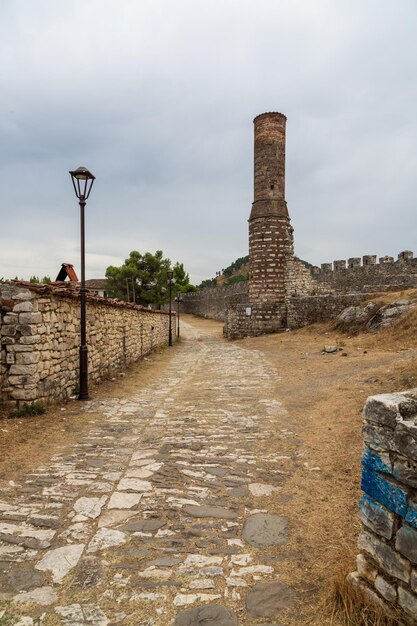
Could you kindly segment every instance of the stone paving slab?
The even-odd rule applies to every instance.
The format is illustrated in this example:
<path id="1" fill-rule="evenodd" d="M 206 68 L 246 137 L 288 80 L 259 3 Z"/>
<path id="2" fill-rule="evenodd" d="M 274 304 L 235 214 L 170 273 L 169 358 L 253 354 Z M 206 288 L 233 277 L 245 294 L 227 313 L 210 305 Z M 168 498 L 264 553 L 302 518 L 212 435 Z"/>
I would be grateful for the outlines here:
<path id="1" fill-rule="evenodd" d="M 279 581 L 279 559 L 270 559 L 271 549 L 284 551 L 290 532 L 286 519 L 279 514 L 279 492 L 286 477 L 292 472 L 298 453 L 296 434 L 291 429 L 291 420 L 274 396 L 277 373 L 264 360 L 261 354 L 207 335 L 191 325 L 184 325 L 185 339 L 170 354 L 163 375 L 126 399 L 108 398 L 85 402 L 84 410 L 104 415 L 75 446 L 51 457 L 49 464 L 32 470 L 20 484 L 0 491 L 0 617 L 0 624 L 61 625 L 190 626 L 201 624 L 224 626 L 259 624 L 258 616 L 277 624 L 282 613 L 297 602 L 295 592 Z"/>

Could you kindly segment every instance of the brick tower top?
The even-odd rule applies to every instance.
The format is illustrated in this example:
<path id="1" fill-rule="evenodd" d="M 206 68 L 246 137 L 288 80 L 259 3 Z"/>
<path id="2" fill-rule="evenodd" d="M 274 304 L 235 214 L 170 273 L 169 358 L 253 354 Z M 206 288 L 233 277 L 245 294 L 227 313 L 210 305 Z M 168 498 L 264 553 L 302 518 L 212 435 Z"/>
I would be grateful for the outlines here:
<path id="1" fill-rule="evenodd" d="M 255 218 L 273 214 L 288 218 L 288 213 L 285 198 L 285 153 L 286 131 L 286 116 L 277 112 L 269 112 L 258 115 L 254 120 L 255 141 L 254 146 L 254 200 L 250 220 Z"/>

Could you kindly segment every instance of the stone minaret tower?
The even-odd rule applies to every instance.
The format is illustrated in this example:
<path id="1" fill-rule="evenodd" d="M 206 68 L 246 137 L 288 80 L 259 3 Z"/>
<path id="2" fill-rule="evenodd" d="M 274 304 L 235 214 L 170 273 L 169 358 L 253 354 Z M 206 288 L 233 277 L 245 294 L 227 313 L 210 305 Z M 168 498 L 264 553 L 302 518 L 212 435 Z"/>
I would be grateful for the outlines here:
<path id="1" fill-rule="evenodd" d="M 273 112 L 260 114 L 254 120 L 255 141 L 254 146 L 254 200 L 249 220 L 249 261 L 250 267 L 249 304 L 260 305 L 266 316 L 270 313 L 281 318 L 274 321 L 281 327 L 286 326 L 285 299 L 285 279 L 287 259 L 293 255 L 293 239 L 289 216 L 285 199 L 285 150 L 286 116 L 280 113 Z"/>

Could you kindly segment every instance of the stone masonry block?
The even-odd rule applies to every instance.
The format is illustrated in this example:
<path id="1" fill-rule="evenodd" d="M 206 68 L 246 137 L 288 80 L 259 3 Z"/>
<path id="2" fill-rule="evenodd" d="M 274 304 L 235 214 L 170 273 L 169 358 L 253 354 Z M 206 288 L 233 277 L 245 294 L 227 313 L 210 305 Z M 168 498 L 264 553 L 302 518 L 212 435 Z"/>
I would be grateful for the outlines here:
<path id="1" fill-rule="evenodd" d="M 413 618 L 415 619 L 417 615 L 417 595 L 401 586 L 399 586 L 398 591 L 398 600 L 400 605 L 405 612 Z"/>
<path id="2" fill-rule="evenodd" d="M 22 324 L 37 324 L 42 322 L 43 318 L 42 319 L 42 314 L 39 312 L 23 312 L 19 314 L 19 323 Z"/>
<path id="3" fill-rule="evenodd" d="M 365 494 L 359 502 L 360 517 L 363 523 L 375 533 L 384 537 L 387 539 L 391 539 L 393 532 L 394 522 L 395 518 L 393 513 L 377 502 Z"/>
<path id="4" fill-rule="evenodd" d="M 17 313 L 24 312 L 33 312 L 34 310 L 34 306 L 33 302 L 36 302 L 34 301 L 22 301 L 15 305 L 13 309 L 13 312 Z"/>
<path id="5" fill-rule="evenodd" d="M 417 531 L 409 526 L 403 525 L 398 531 L 396 537 L 396 541 L 395 546 L 397 550 L 411 562 L 417 564 Z"/>
<path id="6" fill-rule="evenodd" d="M 411 588 L 416 594 L 417 592 L 417 569 L 413 569 L 411 575 L 411 581 L 410 579 Z"/>
<path id="7" fill-rule="evenodd" d="M 367 447 L 365 447 L 362 457 L 362 466 L 381 473 L 392 474 L 392 469 L 389 454 L 385 453 L 378 453 L 372 450 Z"/>
<path id="8" fill-rule="evenodd" d="M 393 474 L 394 478 L 405 484 L 414 488 L 417 488 L 417 461 L 414 462 L 406 457 L 397 454 L 394 458 L 393 466 L 394 464 Z"/>
<path id="9" fill-rule="evenodd" d="M 19 364 L 23 365 L 30 364 L 35 364 L 39 362 L 40 356 L 38 352 L 18 352 L 16 355 L 16 363 Z"/>
<path id="10" fill-rule="evenodd" d="M 382 504 L 388 509 L 395 512 L 405 518 L 407 510 L 407 490 L 396 484 L 387 480 L 375 472 L 365 467 L 362 472 L 362 479 L 361 486 L 363 491 L 369 496 L 378 502 Z"/>
<path id="11" fill-rule="evenodd" d="M 400 403 L 404 402 L 404 396 L 399 393 L 394 393 L 390 394 L 381 394 L 369 397 L 365 403 L 364 412 L 364 416 L 367 421 L 381 425 L 387 426 L 393 429 L 395 428 L 397 421 L 400 417 L 399 407 Z"/>
<path id="12" fill-rule="evenodd" d="M 375 579 L 378 574 L 378 570 L 374 566 L 370 564 L 369 560 L 362 554 L 358 554 L 356 559 L 357 571 L 361 578 L 365 579 L 374 584 Z"/>
<path id="13" fill-rule="evenodd" d="M 27 300 L 31 300 L 35 298 L 36 294 L 28 289 L 23 288 L 18 292 L 16 293 L 12 296 L 13 300 L 21 300 L 19 301 Z"/>
<path id="14" fill-rule="evenodd" d="M 18 324 L 16 328 L 19 333 L 23 336 L 30 336 L 34 335 L 38 333 L 37 327 L 29 324 Z"/>
<path id="15" fill-rule="evenodd" d="M 10 394 L 13 399 L 18 400 L 29 401 L 33 401 L 37 399 L 38 397 L 38 392 L 36 388 L 34 389 L 22 389 L 16 388 L 18 389 L 13 389 Z"/>
<path id="16" fill-rule="evenodd" d="M 364 423 L 362 432 L 366 445 L 373 450 L 380 452 L 388 452 L 394 448 L 394 430 L 392 429 L 365 421 Z"/>
<path id="17" fill-rule="evenodd" d="M 386 571 L 389 575 L 408 583 L 410 579 L 411 566 L 408 560 L 405 559 L 383 540 L 378 538 L 370 532 L 363 530 L 360 535 L 358 541 L 359 550 L 363 550 L 372 556 L 375 561 L 379 564 L 382 569 Z"/>
<path id="18" fill-rule="evenodd" d="M 398 423 L 395 433 L 394 440 L 395 449 L 401 454 L 414 460 L 417 461 L 417 418 L 405 420 Z"/>
<path id="19" fill-rule="evenodd" d="M 37 372 L 37 368 L 36 364 L 31 364 L 29 365 L 13 365 L 10 367 L 9 374 L 14 376 L 18 375 L 33 375 Z"/>
<path id="20" fill-rule="evenodd" d="M 407 523 L 415 528 L 417 528 L 417 498 L 413 498 L 415 499 L 410 500 L 405 520 Z"/>
<path id="21" fill-rule="evenodd" d="M 375 587 L 380 594 L 389 602 L 394 603 L 397 599 L 397 589 L 395 584 L 391 584 L 380 575 L 378 575 L 375 580 Z"/>

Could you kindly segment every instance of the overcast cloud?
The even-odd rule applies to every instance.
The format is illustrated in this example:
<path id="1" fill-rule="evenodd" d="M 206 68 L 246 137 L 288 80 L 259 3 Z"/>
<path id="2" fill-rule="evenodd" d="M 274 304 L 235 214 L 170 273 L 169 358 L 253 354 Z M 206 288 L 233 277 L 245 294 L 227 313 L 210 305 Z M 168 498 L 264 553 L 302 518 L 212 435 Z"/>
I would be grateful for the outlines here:
<path id="1" fill-rule="evenodd" d="M 118 0 L 4 0 L 0 4 L 0 119 L 1 151 L 0 160 L 1 212 L 0 277 L 56 275 L 62 261 L 70 261 L 79 271 L 79 214 L 68 171 L 84 164 L 97 176 L 87 207 L 87 278 L 103 277 L 108 264 L 120 265 L 131 250 L 150 251 L 161 249 L 174 261 L 183 261 L 193 280 L 199 282 L 248 252 L 247 223 L 253 197 L 253 116 L 266 111 L 279 111 L 287 115 L 287 201 L 295 233 L 296 255 L 315 264 L 364 254 L 393 255 L 404 249 L 416 250 L 417 174 L 417 2 L 411 0 Z"/>

